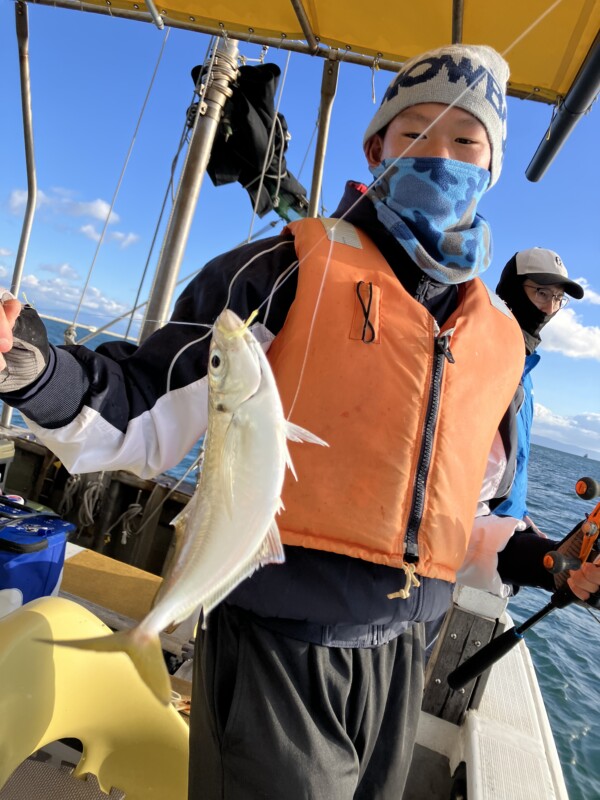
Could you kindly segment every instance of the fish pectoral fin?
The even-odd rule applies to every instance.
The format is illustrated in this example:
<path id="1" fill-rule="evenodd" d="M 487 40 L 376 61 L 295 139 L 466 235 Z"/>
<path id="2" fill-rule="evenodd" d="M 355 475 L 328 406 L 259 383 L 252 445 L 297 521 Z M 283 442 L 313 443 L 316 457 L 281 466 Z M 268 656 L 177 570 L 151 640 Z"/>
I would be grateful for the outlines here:
<path id="1" fill-rule="evenodd" d="M 235 417 L 233 417 L 227 429 L 223 442 L 220 463 L 220 472 L 219 479 L 222 490 L 222 498 L 230 520 L 233 516 L 233 507 L 234 479 L 237 450 L 237 442 Z"/>
<path id="2" fill-rule="evenodd" d="M 193 510 L 197 500 L 198 492 L 194 492 L 189 500 L 180 512 L 171 520 L 170 524 L 176 528 L 176 535 L 180 536 L 180 531 L 185 530 L 185 524 Z"/>
<path id="3" fill-rule="evenodd" d="M 328 447 L 328 443 L 309 431 L 286 420 L 285 425 L 285 430 L 286 438 L 292 441 L 299 442 L 307 442 L 323 446 Z"/>
<path id="4" fill-rule="evenodd" d="M 302 427 L 288 421 L 285 421 L 285 435 L 287 440 L 298 442 L 307 442 L 323 446 L 328 447 L 328 443 L 318 437 Z M 289 451 L 286 446 L 285 456 L 287 465 L 295 479 L 298 480 L 297 476 Z"/>

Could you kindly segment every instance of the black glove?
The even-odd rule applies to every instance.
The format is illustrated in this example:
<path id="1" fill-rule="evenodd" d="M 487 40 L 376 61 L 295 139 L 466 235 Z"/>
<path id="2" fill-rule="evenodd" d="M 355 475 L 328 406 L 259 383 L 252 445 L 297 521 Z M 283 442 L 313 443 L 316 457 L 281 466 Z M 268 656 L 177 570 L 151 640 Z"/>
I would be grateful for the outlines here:
<path id="1" fill-rule="evenodd" d="M 16 320 L 13 331 L 13 348 L 3 355 L 7 365 L 0 373 L 0 392 L 4 394 L 21 390 L 36 380 L 42 373 L 48 364 L 50 347 L 45 326 L 36 311 L 31 306 L 25 305 Z"/>
<path id="2" fill-rule="evenodd" d="M 585 519 L 577 524 L 571 532 L 564 538 L 556 549 L 557 552 L 570 559 L 579 559 L 582 541 L 584 537 L 583 527 Z M 569 571 L 565 570 L 554 575 L 556 589 L 562 589 L 566 584 L 569 575 Z M 598 547 L 598 539 L 590 553 L 587 560 L 594 561 L 600 554 Z"/>

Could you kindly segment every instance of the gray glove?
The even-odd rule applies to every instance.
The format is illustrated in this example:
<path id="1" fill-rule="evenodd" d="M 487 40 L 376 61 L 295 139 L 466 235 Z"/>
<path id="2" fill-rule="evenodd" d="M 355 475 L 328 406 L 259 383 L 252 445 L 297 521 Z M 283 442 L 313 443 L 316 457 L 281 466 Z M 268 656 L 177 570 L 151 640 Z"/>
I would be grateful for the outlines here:
<path id="1" fill-rule="evenodd" d="M 21 390 L 36 380 L 46 368 L 49 360 L 49 344 L 46 329 L 41 319 L 37 313 L 31 306 L 25 305 L 15 323 L 13 331 L 13 348 L 5 354 L 6 368 L 0 371 L 0 393 L 4 394 Z"/>

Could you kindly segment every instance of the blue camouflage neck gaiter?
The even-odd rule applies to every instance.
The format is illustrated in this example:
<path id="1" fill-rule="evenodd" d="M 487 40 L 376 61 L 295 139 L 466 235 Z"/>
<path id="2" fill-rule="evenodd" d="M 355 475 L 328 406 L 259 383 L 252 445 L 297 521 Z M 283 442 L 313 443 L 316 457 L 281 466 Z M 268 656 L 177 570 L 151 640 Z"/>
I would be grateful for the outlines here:
<path id="1" fill-rule="evenodd" d="M 368 188 L 380 221 L 404 248 L 415 262 L 428 276 L 443 284 L 458 284 L 469 280 L 485 271 L 491 262 L 491 231 L 485 219 L 475 213 L 478 203 L 489 184 L 490 176 L 489 171 L 468 163 L 442 158 L 408 158 L 385 159 L 376 167 L 369 168 L 377 181 Z"/>

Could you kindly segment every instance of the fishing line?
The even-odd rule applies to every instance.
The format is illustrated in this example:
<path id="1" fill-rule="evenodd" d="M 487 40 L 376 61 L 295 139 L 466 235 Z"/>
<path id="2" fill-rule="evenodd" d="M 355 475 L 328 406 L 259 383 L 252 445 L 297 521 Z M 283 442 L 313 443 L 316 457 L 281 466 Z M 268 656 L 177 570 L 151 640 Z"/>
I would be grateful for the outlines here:
<path id="1" fill-rule="evenodd" d="M 272 146 L 274 147 L 274 138 L 279 109 L 286 80 L 291 54 L 289 50 L 288 53 L 279 91 L 273 122 L 269 133 L 269 137 L 267 145 L 267 155 L 270 151 Z M 265 175 L 270 162 L 265 155 L 262 172 L 261 174 L 248 235 L 248 242 L 252 237 L 253 227 L 256 216 L 261 194 L 263 188 Z M 282 137 L 281 144 L 281 152 L 283 153 L 285 142 Z"/>
<path id="2" fill-rule="evenodd" d="M 289 245 L 289 240 L 283 240 L 268 248 L 257 253 L 242 265 L 233 276 L 229 282 L 227 295 L 223 311 L 228 308 L 231 297 L 231 292 L 236 279 L 258 258 L 279 248 L 284 245 Z M 191 341 L 182 347 L 174 356 L 170 364 L 167 375 L 166 392 L 170 391 L 171 377 L 174 366 L 177 360 L 188 348 L 205 340 L 211 334 L 213 326 L 202 323 L 193 323 L 199 326 L 210 328 L 205 334 L 199 338 Z M 273 292 L 263 302 L 267 301 Z"/>
<path id="3" fill-rule="evenodd" d="M 329 271 L 335 238 L 334 232 L 339 222 L 344 220 L 367 196 L 361 194 L 331 227 L 330 242 L 322 277 L 309 328 L 305 350 L 296 388 L 287 416 L 288 421 L 295 408 L 303 381 L 317 317 L 325 284 Z M 380 176 L 372 181 L 369 188 L 376 186 L 394 167 L 398 160 L 407 156 L 418 142 L 422 140 L 438 121 L 444 118 L 466 93 L 487 76 L 487 68 L 472 84 L 464 89 L 432 122 L 428 124 L 415 140 L 411 141 Z M 287 239 L 256 254 L 241 266 L 230 280 L 224 310 L 229 306 L 233 286 L 238 277 L 258 258 L 275 250 L 280 246 L 290 244 Z M 299 262 L 294 262 L 275 282 L 266 299 L 258 306 L 259 310 L 266 302 L 268 315 L 274 294 L 299 266 Z M 503 51 L 502 55 L 508 53 L 550 13 L 563 1 L 557 0 L 547 9 Z M 175 363 L 187 348 L 203 341 L 210 335 L 211 327 L 203 336 L 188 343 L 176 353 L 169 367 L 167 378 L 167 391 L 170 390 L 171 377 Z M 328 234 L 324 234 L 306 254 L 306 259 L 319 247 Z M 286 65 L 286 73 L 289 60 L 289 53 Z M 278 107 L 282 92 L 280 91 Z M 275 131 L 273 125 L 271 132 Z"/>
<path id="4" fill-rule="evenodd" d="M 176 151 L 171 163 L 171 167 L 169 179 L 164 195 L 162 204 L 156 224 L 146 260 L 139 283 L 130 318 L 126 331 L 125 336 L 127 338 L 134 320 L 134 314 L 137 309 L 140 296 L 154 250 L 169 196 L 174 203 L 174 192 L 175 174 L 179 158 L 187 139 L 189 115 L 189 109 L 193 106 L 194 96 L 199 95 L 199 102 L 203 101 L 206 88 L 201 86 L 202 91 L 199 94 L 195 85 L 190 105 L 184 121 L 179 143 Z M 206 62 L 210 56 L 208 47 L 203 61 Z M 214 46 L 215 37 L 212 37 L 209 43 L 209 48 Z"/>
<path id="5" fill-rule="evenodd" d="M 297 269 L 299 265 L 299 260 L 295 260 L 292 264 L 287 267 L 277 278 L 268 297 L 259 305 L 257 310 L 260 311 L 263 305 L 267 304 L 266 308 L 263 315 L 263 323 L 266 327 L 268 316 L 270 312 L 271 303 L 275 293 Z"/>
<path id="6" fill-rule="evenodd" d="M 320 239 L 305 253 L 305 260 L 319 247 L 326 237 L 330 239 L 330 244 L 322 279 L 309 330 L 305 352 L 293 401 L 287 416 L 289 420 L 298 397 L 305 370 L 316 318 L 320 303 L 323 288 L 329 269 L 335 236 L 334 232 L 339 222 L 343 221 L 357 206 L 367 198 L 368 192 L 356 199 L 347 210 L 333 224 L 329 230 L 328 234 L 324 233 Z M 450 112 L 467 92 L 471 91 L 490 71 L 486 69 L 471 85 L 466 87 L 416 138 L 395 158 L 379 177 L 374 179 L 370 184 L 369 189 L 373 188 L 391 172 L 399 160 L 406 157 L 417 143 L 422 140 L 437 122 Z M 556 0 L 553 4 L 540 14 L 526 30 L 517 36 L 514 40 L 501 54 L 503 56 L 508 53 L 534 29 L 539 25 L 541 21 L 564 1 Z"/>
<path id="7" fill-rule="evenodd" d="M 73 320 L 72 325 L 74 327 L 80 312 L 84 296 L 89 284 L 94 267 L 107 230 L 120 189 L 137 137 L 138 132 L 150 97 L 170 32 L 170 28 L 168 28 L 164 35 L 159 53 L 150 82 L 140 112 L 134 131 L 132 138 L 106 217 L 88 273 Z"/>
<path id="8" fill-rule="evenodd" d="M 328 275 L 335 238 L 333 234 L 339 222 L 344 220 L 357 206 L 368 197 L 365 193 L 355 200 L 339 219 L 334 222 L 331 228 L 330 243 L 325 265 L 309 329 L 303 361 L 301 365 L 297 386 L 287 417 L 289 420 L 295 407 L 302 384 L 315 325 L 326 279 Z M 422 140 L 435 124 L 447 114 L 473 86 L 472 85 L 465 88 L 452 103 L 445 107 L 443 111 L 394 159 L 382 175 L 372 181 L 369 188 L 376 186 L 393 168 L 399 159 L 406 157 L 417 143 Z M 236 280 L 256 259 L 276 250 L 278 247 L 289 244 L 289 240 L 284 240 L 256 254 L 238 269 L 229 283 L 224 310 L 228 307 L 231 297 L 232 289 Z M 275 293 L 298 268 L 300 262 L 296 261 L 287 268 L 276 280 L 269 294 L 259 306 L 259 310 L 266 302 L 265 320 L 270 311 L 271 303 Z M 204 335 L 188 343 L 176 353 L 170 364 L 167 376 L 167 391 L 169 391 L 172 373 L 176 361 L 188 348 L 205 340 L 211 334 L 212 326 L 202 323 L 180 323 L 174 322 L 170 324 L 191 324 L 209 329 Z M 524 31 L 502 52 L 503 56 L 508 53 L 545 19 L 564 0 L 556 0 Z M 306 254 L 306 259 L 319 247 L 328 234 L 324 234 Z M 282 92 L 289 63 L 290 54 L 288 54 L 282 85 L 279 94 L 277 109 L 281 100 Z M 488 74 L 487 68 L 475 81 L 474 86 Z M 270 134 L 274 134 L 275 124 L 273 124 Z M 267 167 L 266 163 L 261 181 L 264 177 Z"/>

